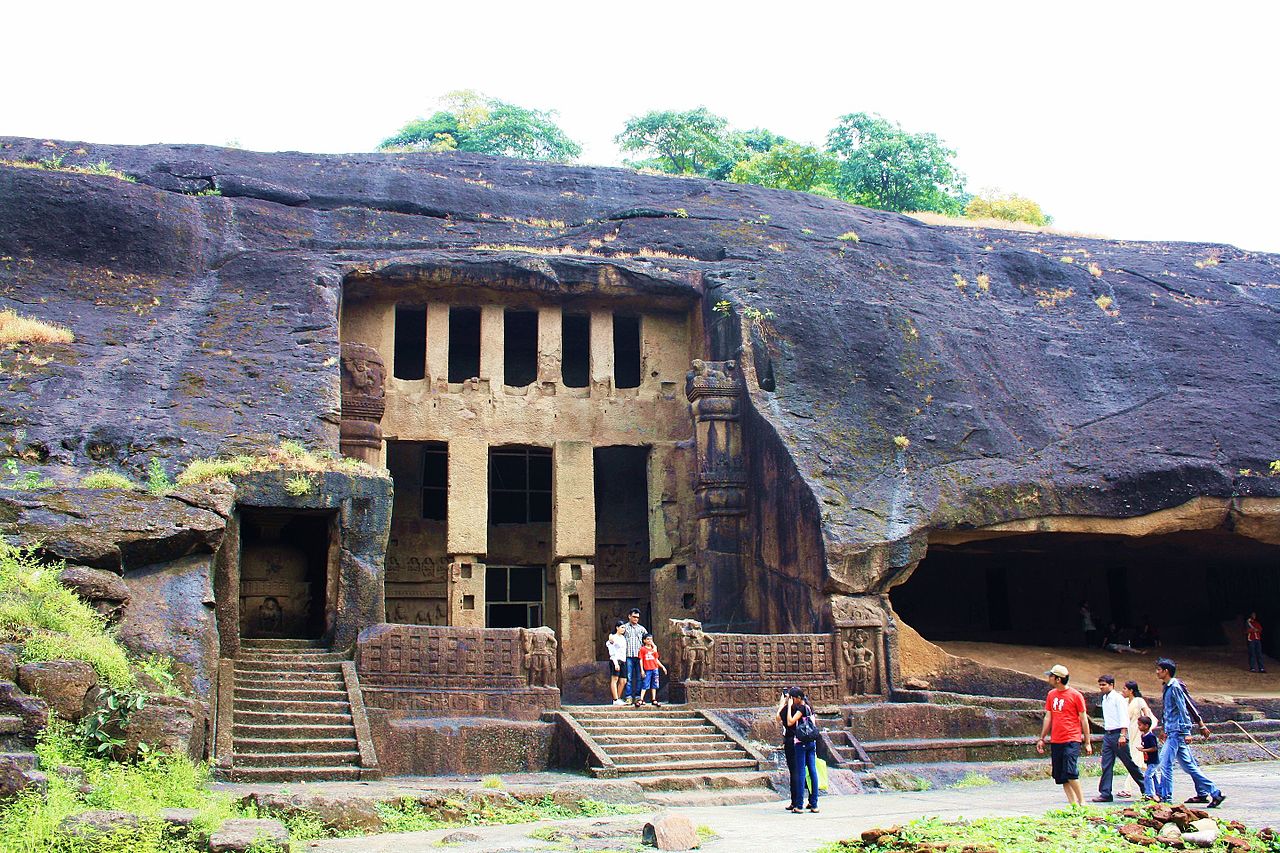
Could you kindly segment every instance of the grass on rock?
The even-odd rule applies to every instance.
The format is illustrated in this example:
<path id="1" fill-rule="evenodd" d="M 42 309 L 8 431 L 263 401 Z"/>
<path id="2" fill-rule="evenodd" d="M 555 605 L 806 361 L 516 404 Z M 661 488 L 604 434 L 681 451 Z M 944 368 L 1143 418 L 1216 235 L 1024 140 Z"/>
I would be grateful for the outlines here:
<path id="1" fill-rule="evenodd" d="M 327 452 L 315 452 L 294 441 L 286 441 L 262 454 L 192 460 L 176 478 L 180 486 L 220 480 L 230 481 L 233 477 L 252 473 L 279 470 L 298 472 L 302 474 L 336 472 L 376 476 L 380 473 L 363 462 Z"/>
<path id="2" fill-rule="evenodd" d="M 23 343 L 74 343 L 74 335 L 70 330 L 62 326 L 22 316 L 10 309 L 0 310 L 0 345 Z"/>

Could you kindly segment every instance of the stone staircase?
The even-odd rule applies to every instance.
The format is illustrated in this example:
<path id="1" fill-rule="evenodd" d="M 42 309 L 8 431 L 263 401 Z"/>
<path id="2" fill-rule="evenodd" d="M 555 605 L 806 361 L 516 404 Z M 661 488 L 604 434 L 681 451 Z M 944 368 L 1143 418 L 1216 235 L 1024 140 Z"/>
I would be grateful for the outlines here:
<path id="1" fill-rule="evenodd" d="M 594 757 L 590 771 L 597 776 L 625 776 L 753 772 L 764 769 L 760 757 L 752 753 L 743 741 L 730 734 L 726 727 L 716 725 L 708 716 L 687 706 L 676 705 L 658 708 L 621 706 L 564 706 L 559 713 L 569 717 Z"/>
<path id="2" fill-rule="evenodd" d="M 356 724 L 343 671 L 347 656 L 307 640 L 244 640 L 234 666 L 234 706 L 230 779 L 234 781 L 335 781 L 376 777 L 376 771 L 363 765 Z"/>

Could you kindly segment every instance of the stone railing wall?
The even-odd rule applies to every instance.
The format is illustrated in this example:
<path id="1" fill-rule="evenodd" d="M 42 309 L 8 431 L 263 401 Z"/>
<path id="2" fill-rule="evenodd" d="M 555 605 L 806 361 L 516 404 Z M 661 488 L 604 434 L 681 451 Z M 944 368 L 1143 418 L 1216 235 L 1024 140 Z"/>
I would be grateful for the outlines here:
<path id="1" fill-rule="evenodd" d="M 749 707 L 776 704 L 783 688 L 800 686 L 814 703 L 835 703 L 841 701 L 844 692 L 836 674 L 836 640 L 831 633 L 774 635 L 709 633 L 703 635 L 711 646 L 697 678 L 689 680 L 688 664 L 684 662 L 679 674 L 685 679 L 675 685 L 677 694 L 683 691 L 683 700 L 700 707 Z"/>
<path id="2" fill-rule="evenodd" d="M 366 706 L 410 714 L 437 716 L 496 716 L 511 719 L 537 719 L 543 710 L 560 707 L 559 690 L 556 684 L 556 639 L 550 629 L 504 629 L 381 624 L 362 631 L 356 643 L 355 662 Z"/>

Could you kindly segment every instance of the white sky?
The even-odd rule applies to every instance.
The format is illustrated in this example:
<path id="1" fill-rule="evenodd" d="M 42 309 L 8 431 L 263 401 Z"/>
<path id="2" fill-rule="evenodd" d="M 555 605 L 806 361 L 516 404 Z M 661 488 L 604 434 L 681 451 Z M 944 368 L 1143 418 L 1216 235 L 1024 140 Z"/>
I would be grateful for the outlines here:
<path id="1" fill-rule="evenodd" d="M 1275 209 L 1280 198 L 1279 4 L 1259 2 L 866 2 L 818 3 L 702 2 L 362 2 L 87 3 L 9 3 L 0 22 L 6 46 L 0 56 L 0 134 L 120 143 L 236 141 L 254 150 L 367 151 L 450 89 L 471 88 L 528 107 L 559 110 L 562 127 L 585 146 L 584 163 L 611 165 L 620 161 L 612 140 L 628 117 L 653 109 L 706 106 L 740 128 L 760 126 L 819 145 L 840 114 L 876 111 L 914 131 L 933 131 L 955 149 L 972 191 L 993 185 L 1037 199 L 1059 227 L 1123 238 L 1219 241 L 1254 250 L 1280 251 Z"/>

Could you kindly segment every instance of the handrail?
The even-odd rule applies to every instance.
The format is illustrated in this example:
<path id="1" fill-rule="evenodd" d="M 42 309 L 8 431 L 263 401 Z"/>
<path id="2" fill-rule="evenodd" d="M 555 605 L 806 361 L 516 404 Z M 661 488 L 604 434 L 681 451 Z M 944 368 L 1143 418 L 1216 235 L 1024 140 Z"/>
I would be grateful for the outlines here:
<path id="1" fill-rule="evenodd" d="M 356 735 L 362 770 L 361 779 L 375 778 L 380 775 L 379 766 L 361 690 L 357 672 L 353 661 L 342 661 L 341 666 Z"/>

